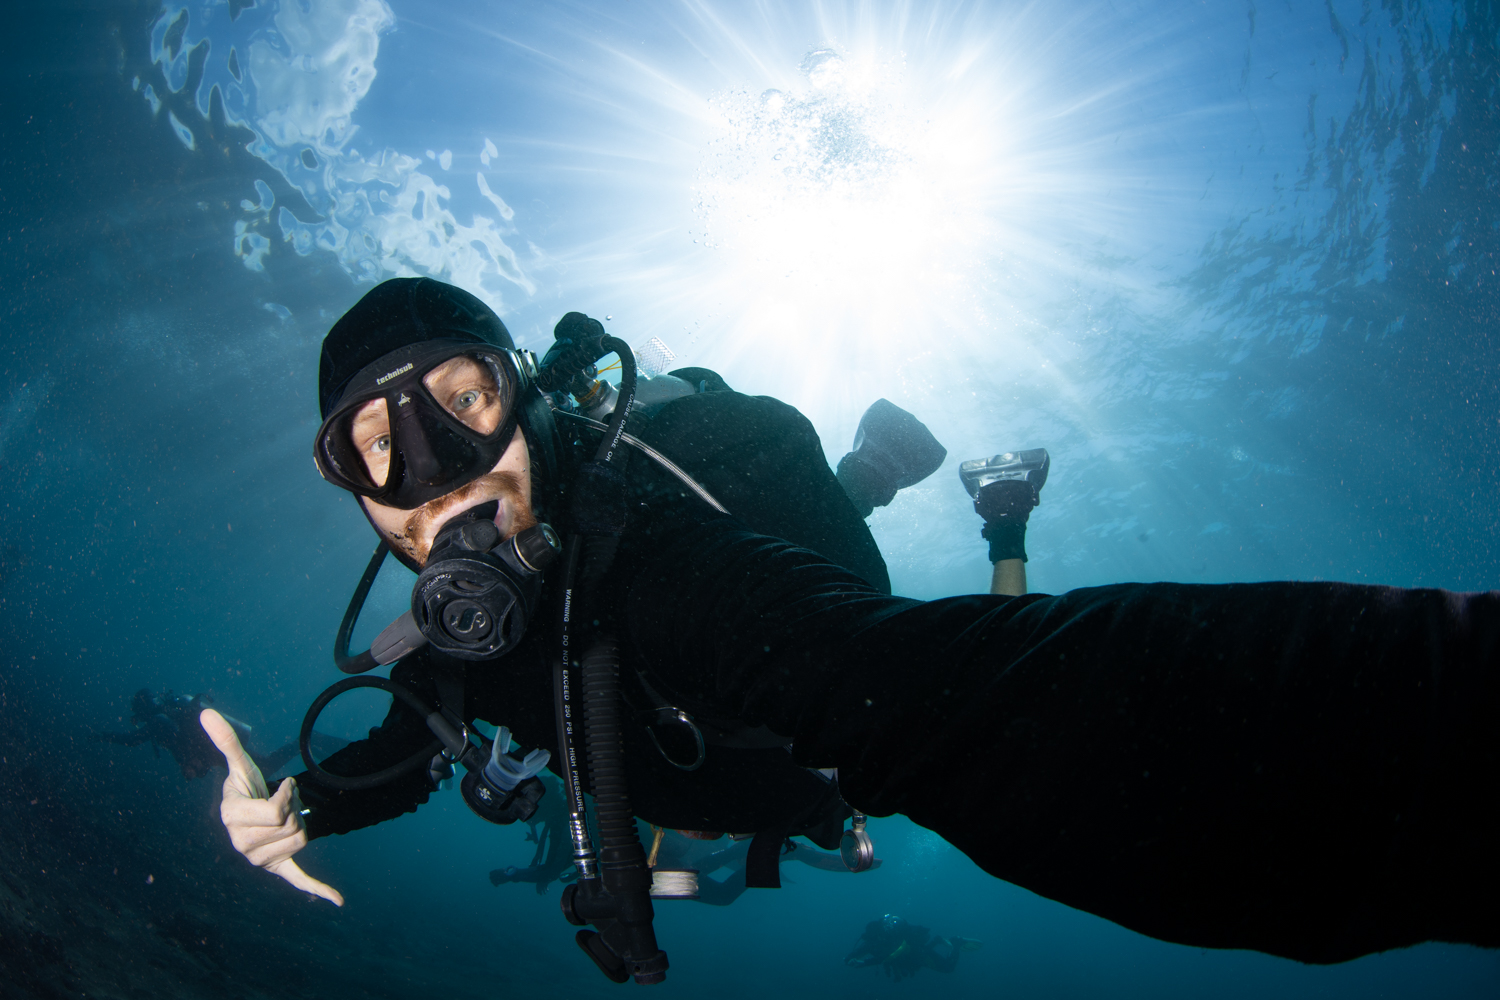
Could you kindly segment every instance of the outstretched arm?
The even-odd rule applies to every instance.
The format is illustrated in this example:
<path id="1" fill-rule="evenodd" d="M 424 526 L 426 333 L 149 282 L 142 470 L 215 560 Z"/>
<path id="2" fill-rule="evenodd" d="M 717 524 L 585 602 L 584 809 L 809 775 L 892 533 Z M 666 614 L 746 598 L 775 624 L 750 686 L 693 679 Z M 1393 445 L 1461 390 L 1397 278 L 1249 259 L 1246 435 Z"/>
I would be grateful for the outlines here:
<path id="1" fill-rule="evenodd" d="M 1198 946 L 1252 948 L 1304 961 L 1329 962 L 1433 939 L 1500 947 L 1500 868 L 1494 849 L 1500 835 L 1500 749 L 1500 593 L 1462 594 L 1329 583 L 1133 584 L 1010 598 L 975 595 L 922 603 L 881 595 L 814 553 L 718 520 L 654 535 L 651 549 L 633 549 L 625 620 L 653 687 L 690 712 L 759 725 L 791 738 L 798 764 L 838 767 L 841 794 L 868 815 L 900 812 L 941 835 L 998 877 L 1153 936 Z"/>
<path id="2" fill-rule="evenodd" d="M 993 564 L 992 578 L 989 593 L 994 595 L 1021 596 L 1027 593 L 1027 580 L 1024 558 L 1008 558 L 997 561 Z"/>

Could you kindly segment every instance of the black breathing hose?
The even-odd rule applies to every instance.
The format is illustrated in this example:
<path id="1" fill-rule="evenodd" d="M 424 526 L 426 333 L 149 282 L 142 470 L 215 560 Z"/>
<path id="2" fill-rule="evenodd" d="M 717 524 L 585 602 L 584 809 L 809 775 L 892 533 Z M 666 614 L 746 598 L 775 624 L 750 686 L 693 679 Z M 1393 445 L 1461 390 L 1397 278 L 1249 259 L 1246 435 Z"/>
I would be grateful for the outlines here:
<path id="1" fill-rule="evenodd" d="M 352 689 L 366 687 L 382 690 L 401 700 L 421 717 L 430 721 L 436 713 L 406 687 L 382 677 L 349 677 L 332 685 L 314 700 L 305 716 L 299 735 L 299 747 L 304 763 L 320 784 L 340 790 L 363 790 L 381 785 L 426 765 L 432 757 L 444 749 L 444 743 L 438 739 L 398 764 L 370 774 L 357 776 L 334 775 L 323 768 L 313 759 L 310 744 L 314 724 L 324 708 L 336 697 Z"/>
<path id="2" fill-rule="evenodd" d="M 627 945 L 626 958 L 638 982 L 658 982 L 665 978 L 666 957 L 657 944 L 652 924 L 654 912 L 650 894 L 652 878 L 638 834 L 625 776 L 618 645 L 607 637 L 594 644 L 582 660 L 585 708 L 585 732 L 600 840 L 599 864 L 604 888 L 616 901 L 615 914 Z"/>
<path id="3" fill-rule="evenodd" d="M 607 335 L 601 342 L 603 347 L 616 353 L 620 360 L 622 370 L 619 394 L 614 413 L 595 457 L 597 461 L 607 464 L 613 464 L 623 432 L 625 422 L 633 405 L 637 387 L 637 367 L 632 350 L 623 340 Z"/>
<path id="4" fill-rule="evenodd" d="M 377 546 L 349 602 L 337 633 L 333 653 L 336 665 L 343 673 L 354 674 L 364 673 L 378 665 L 369 650 L 352 657 L 347 654 L 352 633 L 368 594 L 389 550 L 387 543 L 383 539 Z"/>

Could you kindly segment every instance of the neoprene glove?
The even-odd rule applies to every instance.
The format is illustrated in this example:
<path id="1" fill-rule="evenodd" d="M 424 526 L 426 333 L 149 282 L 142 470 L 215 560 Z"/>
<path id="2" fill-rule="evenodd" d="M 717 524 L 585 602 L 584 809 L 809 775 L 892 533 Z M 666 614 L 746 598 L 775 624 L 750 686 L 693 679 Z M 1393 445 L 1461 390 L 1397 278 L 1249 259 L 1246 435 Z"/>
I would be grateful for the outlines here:
<path id="1" fill-rule="evenodd" d="M 1039 496 L 1050 469 L 1050 457 L 1044 449 L 1027 450 L 962 463 L 959 475 L 973 498 L 975 510 L 986 521 L 981 534 L 989 543 L 989 558 L 992 563 L 1008 559 L 1027 561 L 1024 545 L 1025 527 L 1032 509 L 1039 505 Z"/>
<path id="2" fill-rule="evenodd" d="M 1005 521 L 1025 523 L 1032 509 L 1039 505 L 1039 491 L 1029 483 L 1017 480 L 1005 480 L 992 483 L 980 489 L 974 501 L 975 510 L 986 522 Z"/>
<path id="3" fill-rule="evenodd" d="M 840 460 L 836 475 L 861 517 L 869 517 L 875 507 L 888 505 L 899 490 L 916 484 L 935 472 L 946 456 L 946 450 L 916 417 L 882 398 L 870 406 L 862 417 L 855 436 L 853 450 Z"/>

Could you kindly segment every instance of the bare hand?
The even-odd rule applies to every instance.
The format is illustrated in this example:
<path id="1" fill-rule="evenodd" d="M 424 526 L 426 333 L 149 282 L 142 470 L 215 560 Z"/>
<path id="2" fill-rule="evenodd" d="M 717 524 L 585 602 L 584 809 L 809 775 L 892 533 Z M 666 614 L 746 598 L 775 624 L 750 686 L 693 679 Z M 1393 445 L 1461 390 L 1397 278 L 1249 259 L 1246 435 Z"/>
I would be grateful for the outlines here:
<path id="1" fill-rule="evenodd" d="M 270 795 L 259 768 L 244 750 L 232 725 L 215 710 L 205 709 L 200 715 L 200 722 L 208 736 L 225 756 L 229 774 L 224 783 L 220 816 L 230 836 L 233 846 L 253 864 L 271 871 L 301 890 L 320 896 L 340 907 L 345 900 L 338 891 L 306 874 L 291 857 L 308 843 L 304 821 L 300 813 L 302 806 L 293 777 L 284 779 L 274 795 Z"/>

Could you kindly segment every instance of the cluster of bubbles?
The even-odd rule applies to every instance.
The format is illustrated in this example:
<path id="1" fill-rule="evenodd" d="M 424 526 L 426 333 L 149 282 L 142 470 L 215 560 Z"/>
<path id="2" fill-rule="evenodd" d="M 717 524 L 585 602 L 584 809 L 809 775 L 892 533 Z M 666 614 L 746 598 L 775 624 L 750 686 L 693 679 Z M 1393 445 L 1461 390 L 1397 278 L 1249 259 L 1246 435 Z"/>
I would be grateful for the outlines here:
<path id="1" fill-rule="evenodd" d="M 710 144 L 699 170 L 695 204 L 710 246 L 733 247 L 787 265 L 828 265 L 829 252 L 857 253 L 862 241 L 857 234 L 873 216 L 897 209 L 917 162 L 921 131 L 901 99 L 902 62 L 855 61 L 835 48 L 818 48 L 807 55 L 801 66 L 805 87 L 794 93 L 772 88 L 759 93 L 739 89 L 714 96 L 710 103 L 720 118 L 724 133 Z M 806 252 L 801 262 L 788 260 L 800 250 Z"/>

